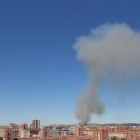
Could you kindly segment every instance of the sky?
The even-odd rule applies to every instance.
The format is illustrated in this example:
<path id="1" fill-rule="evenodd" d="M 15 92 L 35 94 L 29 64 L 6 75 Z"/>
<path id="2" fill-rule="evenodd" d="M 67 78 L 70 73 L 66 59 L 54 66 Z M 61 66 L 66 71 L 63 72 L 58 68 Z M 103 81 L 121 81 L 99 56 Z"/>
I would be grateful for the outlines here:
<path id="1" fill-rule="evenodd" d="M 78 122 L 74 115 L 76 107 L 76 97 L 82 90 L 86 88 L 88 83 L 87 76 L 87 72 L 81 62 L 76 60 L 76 52 L 72 47 L 75 42 L 77 37 L 84 35 L 88 35 L 90 33 L 90 29 L 95 28 L 106 23 L 114 24 L 117 23 L 124 23 L 136 31 L 140 31 L 140 20 L 139 16 L 140 10 L 140 1 L 138 0 L 133 1 L 131 0 L 84 0 L 27 0 L 0 0 L 0 95 L 1 99 L 0 104 L 0 125 L 7 125 L 12 122 L 17 124 L 26 123 L 31 124 L 33 119 L 39 119 L 43 125 L 58 124 L 74 124 Z M 139 109 L 140 105 L 139 101 L 140 95 L 140 79 L 135 79 L 132 83 L 124 98 L 120 99 L 119 94 L 114 94 L 111 99 L 108 93 L 118 93 L 108 83 L 104 84 L 101 89 L 102 94 L 101 98 L 106 104 L 106 110 L 104 114 L 100 116 L 98 115 L 92 115 L 91 123 L 140 123 L 139 117 L 140 113 Z"/>

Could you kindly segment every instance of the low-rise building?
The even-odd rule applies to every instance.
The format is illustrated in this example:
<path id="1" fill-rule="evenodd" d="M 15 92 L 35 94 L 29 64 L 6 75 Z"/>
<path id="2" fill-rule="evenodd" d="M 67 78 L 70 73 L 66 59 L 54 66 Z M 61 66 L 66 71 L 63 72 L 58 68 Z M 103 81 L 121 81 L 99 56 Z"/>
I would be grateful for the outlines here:
<path id="1" fill-rule="evenodd" d="M 30 137 L 30 131 L 28 130 L 20 130 L 20 136 L 21 138 L 26 137 Z"/>

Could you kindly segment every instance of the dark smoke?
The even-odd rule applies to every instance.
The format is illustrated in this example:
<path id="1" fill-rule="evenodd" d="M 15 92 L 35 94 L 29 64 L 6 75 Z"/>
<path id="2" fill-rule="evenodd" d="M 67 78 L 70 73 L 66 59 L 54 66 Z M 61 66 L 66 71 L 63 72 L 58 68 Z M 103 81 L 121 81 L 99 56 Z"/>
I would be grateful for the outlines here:
<path id="1" fill-rule="evenodd" d="M 86 90 L 80 93 L 78 97 L 77 108 L 75 112 L 75 117 L 79 120 L 81 125 L 84 125 L 90 122 L 91 115 L 94 113 L 95 114 L 102 115 L 105 111 L 105 105 L 100 99 L 100 95 L 99 90 L 101 86 L 101 83 L 104 78 L 109 78 L 117 83 L 117 87 L 121 87 L 122 80 L 125 84 L 125 80 L 124 77 L 130 77 L 134 78 L 140 76 L 140 33 L 133 30 L 127 25 L 125 24 L 116 24 L 112 25 L 108 24 L 105 24 L 91 30 L 90 35 L 86 36 L 83 36 L 79 37 L 73 47 L 77 52 L 77 59 L 82 62 L 87 70 L 89 79 L 89 84 Z"/>

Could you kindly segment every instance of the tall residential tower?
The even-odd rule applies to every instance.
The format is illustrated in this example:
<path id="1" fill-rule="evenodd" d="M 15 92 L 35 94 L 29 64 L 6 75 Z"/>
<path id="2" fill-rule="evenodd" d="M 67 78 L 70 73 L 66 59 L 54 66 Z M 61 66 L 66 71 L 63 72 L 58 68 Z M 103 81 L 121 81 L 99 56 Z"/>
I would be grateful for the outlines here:
<path id="1" fill-rule="evenodd" d="M 33 120 L 33 128 L 38 129 L 40 128 L 40 120 Z"/>

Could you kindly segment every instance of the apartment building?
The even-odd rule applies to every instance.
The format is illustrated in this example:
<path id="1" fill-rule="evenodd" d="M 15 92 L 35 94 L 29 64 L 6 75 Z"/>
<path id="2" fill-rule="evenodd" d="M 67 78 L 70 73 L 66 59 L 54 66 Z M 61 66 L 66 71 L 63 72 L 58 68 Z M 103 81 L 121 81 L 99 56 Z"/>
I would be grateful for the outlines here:
<path id="1" fill-rule="evenodd" d="M 28 124 L 25 123 L 20 125 L 20 129 L 27 129 L 28 128 Z"/>
<path id="2" fill-rule="evenodd" d="M 33 128 L 35 129 L 39 129 L 40 127 L 40 120 L 33 120 Z"/>

